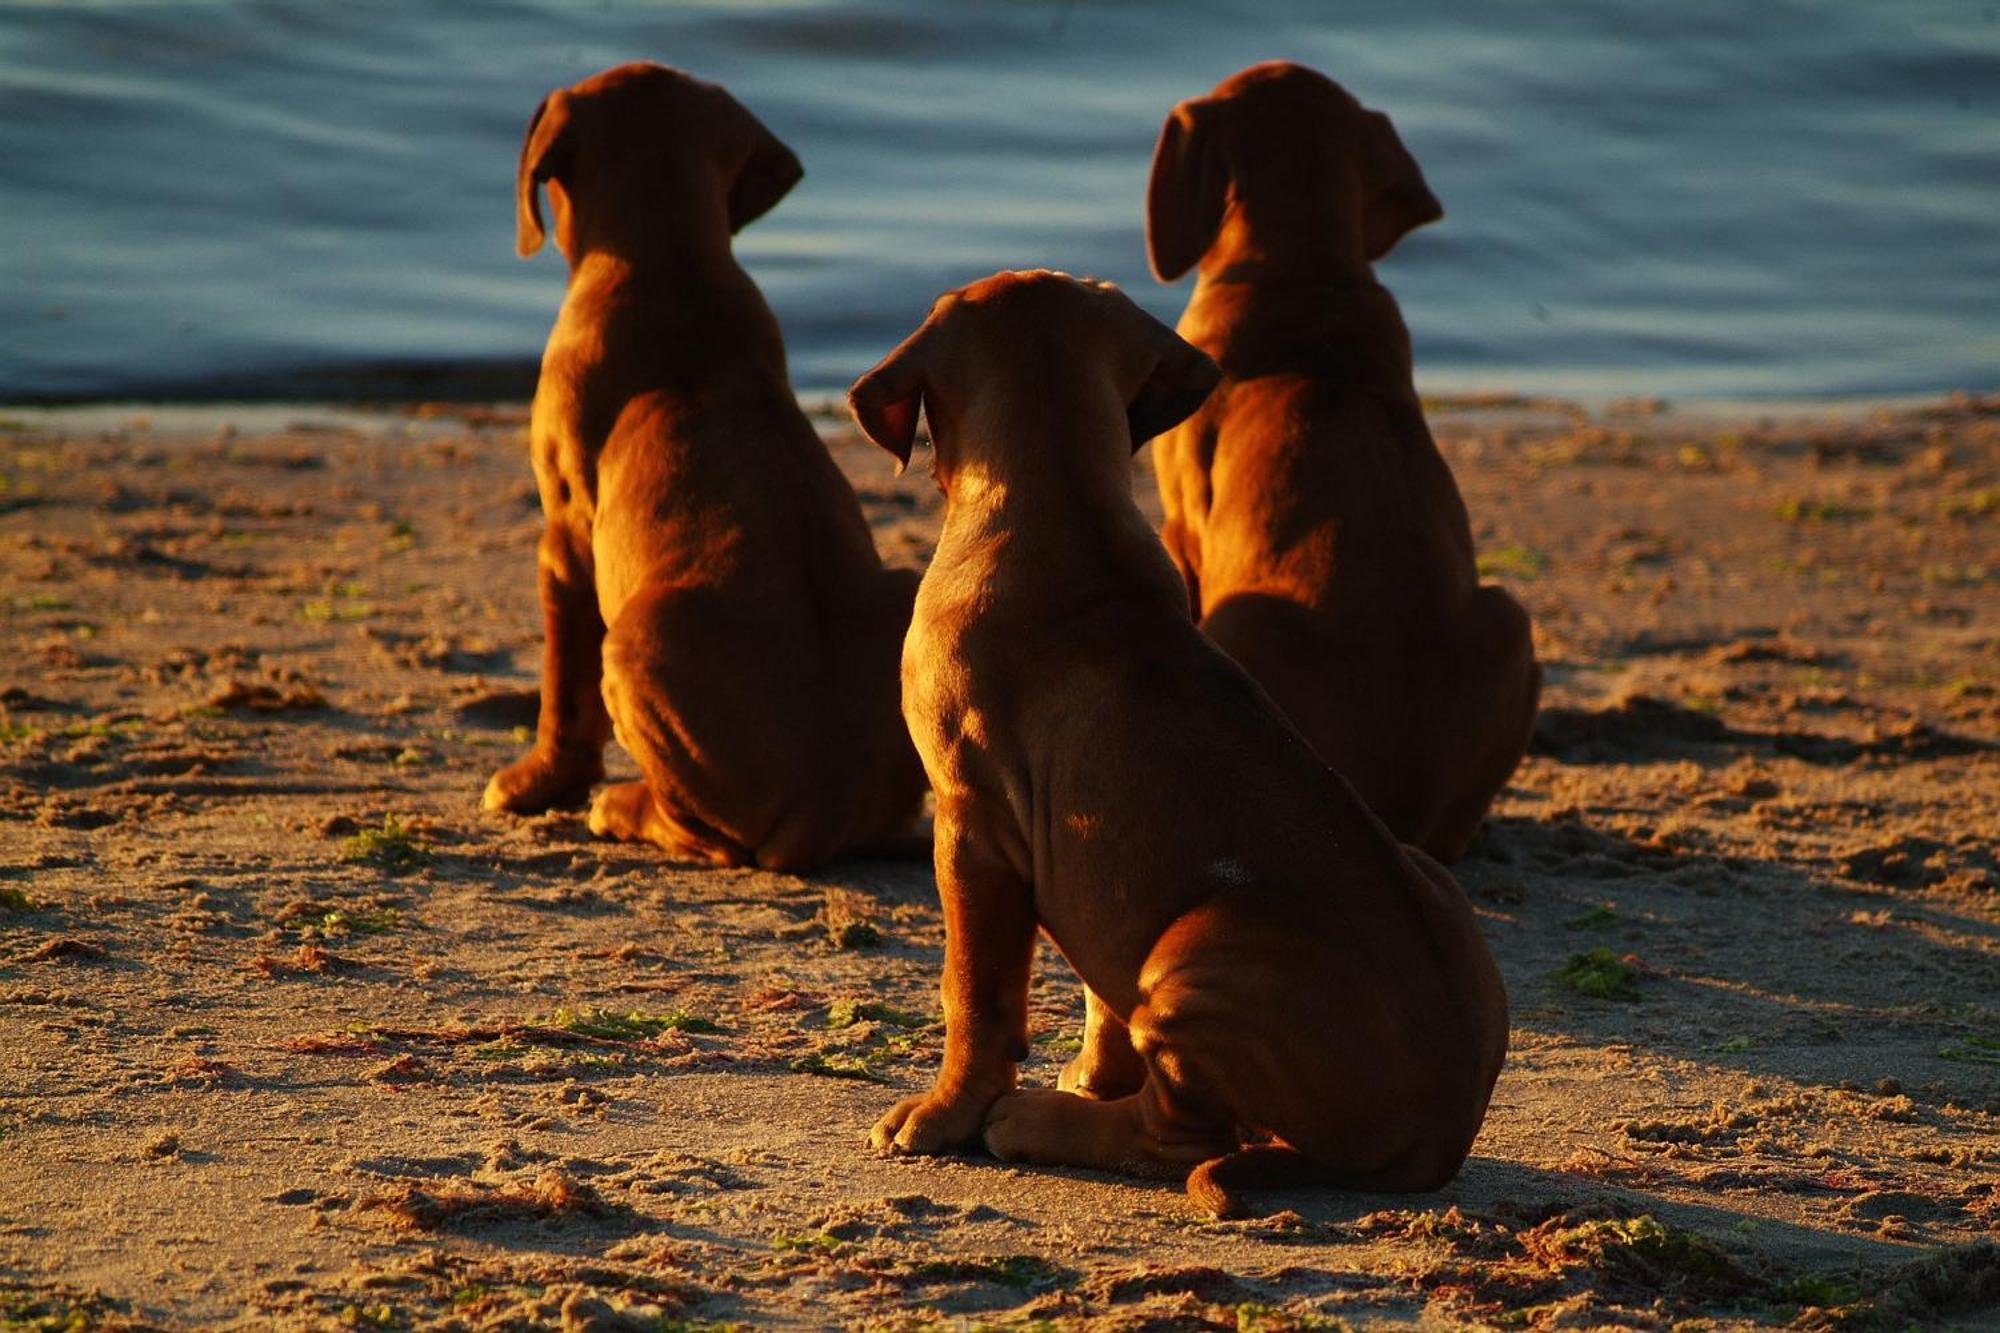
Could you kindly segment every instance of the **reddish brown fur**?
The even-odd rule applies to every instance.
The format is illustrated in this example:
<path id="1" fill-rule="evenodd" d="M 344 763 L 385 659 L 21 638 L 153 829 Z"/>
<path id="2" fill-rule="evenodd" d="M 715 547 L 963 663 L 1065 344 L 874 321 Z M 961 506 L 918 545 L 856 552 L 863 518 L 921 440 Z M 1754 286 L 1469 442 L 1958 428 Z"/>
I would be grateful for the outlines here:
<path id="1" fill-rule="evenodd" d="M 524 813 L 581 802 L 603 774 L 602 750 L 613 729 L 645 777 L 601 791 L 589 814 L 595 832 L 653 842 L 685 860 L 803 869 L 909 826 L 919 807 L 923 776 L 897 711 L 894 664 L 915 589 L 913 573 L 883 570 L 853 493 L 795 403 L 776 320 L 731 252 L 731 234 L 773 206 L 802 174 L 792 153 L 722 88 L 657 65 L 628 64 L 549 95 L 532 119 L 519 170 L 520 251 L 529 255 L 543 240 L 537 188 L 546 184 L 570 284 L 545 356 L 531 423 L 533 459 L 547 524 L 538 555 L 547 640 L 538 735 L 529 754 L 492 777 L 485 805 Z"/>
<path id="2" fill-rule="evenodd" d="M 1327 761 L 1349 779 L 1397 836 L 1448 863 L 1460 856 L 1524 750 L 1541 684 L 1526 614 L 1503 590 L 1478 585 L 1470 527 L 1456 486 L 1428 431 L 1412 381 L 1409 339 L 1393 297 L 1375 281 L 1371 266 L 1408 231 L 1442 212 L 1385 115 L 1367 110 L 1330 80 L 1294 64 L 1255 65 L 1173 111 L 1162 130 L 1149 189 L 1149 244 L 1156 275 L 1169 282 L 1199 262 L 1199 279 L 1178 331 L 1220 363 L 1226 380 L 1200 412 L 1154 444 L 1153 457 L 1166 517 L 1162 538 L 1184 577 L 1201 627 L 1267 689 Z"/>
<path id="3" fill-rule="evenodd" d="M 850 399 L 868 436 L 907 459 L 920 406 L 930 422 L 947 517 L 904 647 L 904 711 L 937 794 L 936 869 L 947 929 L 943 992 L 947 1050 L 936 1086 L 893 1107 L 871 1135 L 878 1150 L 932 1154 L 983 1140 L 1003 1158 L 1193 1179 L 1203 1202 L 1226 1205 L 1245 1138 L 1287 1146 L 1295 1177 L 1394 1188 L 1434 1187 L 1453 1175 L 1476 1134 L 1507 1043 L 1505 994 L 1470 907 L 1447 873 L 1419 852 L 1402 848 L 1245 673 L 1189 622 L 1183 584 L 1130 497 L 1130 449 L 1193 410 L 1217 380 L 1213 364 L 1114 290 L 1056 274 L 1002 274 L 941 298 L 924 326 L 856 385 Z M 1123 1049 L 1095 1066 L 1097 1098 L 1014 1087 L 1025 1047 L 1029 969 L 1039 924 L 1084 979 L 1100 1046 Z"/>

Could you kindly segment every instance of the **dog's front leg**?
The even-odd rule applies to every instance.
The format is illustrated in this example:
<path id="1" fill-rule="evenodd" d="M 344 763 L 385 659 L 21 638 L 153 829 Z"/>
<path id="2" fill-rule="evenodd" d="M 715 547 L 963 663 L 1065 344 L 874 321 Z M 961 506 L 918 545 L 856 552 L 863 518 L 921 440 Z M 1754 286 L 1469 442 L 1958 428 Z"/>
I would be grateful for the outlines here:
<path id="1" fill-rule="evenodd" d="M 957 1149 L 978 1140 L 989 1105 L 1015 1085 L 1018 1062 L 1025 1057 L 1028 984 L 1037 926 L 1031 885 L 988 840 L 974 838 L 941 800 L 937 817 L 936 867 L 947 932 L 942 998 L 947 1044 L 941 1074 L 928 1093 L 901 1101 L 874 1126 L 870 1141 L 877 1150 L 900 1154 L 929 1154 Z"/>
<path id="2" fill-rule="evenodd" d="M 582 804 L 603 774 L 602 752 L 610 733 L 610 721 L 601 695 L 602 645 L 606 630 L 599 609 L 586 539 L 553 522 L 546 528 L 538 547 L 538 586 L 546 631 L 536 741 L 527 755 L 495 774 L 486 788 L 482 804 L 488 809 L 527 813 Z"/>

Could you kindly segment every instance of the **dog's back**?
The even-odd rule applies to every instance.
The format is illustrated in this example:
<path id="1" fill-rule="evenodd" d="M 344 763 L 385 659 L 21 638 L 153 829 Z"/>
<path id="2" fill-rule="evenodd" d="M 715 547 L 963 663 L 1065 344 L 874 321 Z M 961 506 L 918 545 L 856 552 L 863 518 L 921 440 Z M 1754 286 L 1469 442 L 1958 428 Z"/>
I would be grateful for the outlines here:
<path id="1" fill-rule="evenodd" d="M 545 185 L 572 278 L 546 352 L 530 430 L 547 529 L 540 551 L 551 648 L 543 704 L 599 724 L 562 759 L 561 726 L 488 786 L 488 805 L 539 809 L 602 770 L 590 749 L 612 725 L 646 778 L 601 792 L 590 814 L 593 831 L 649 841 L 688 859 L 808 868 L 851 846 L 894 834 L 914 816 L 922 775 L 896 712 L 895 654 L 914 591 L 914 575 L 884 571 L 853 492 L 794 400 L 776 319 L 732 253 L 732 234 L 775 204 L 802 174 L 797 159 L 724 89 L 658 65 L 626 65 L 549 96 L 533 118 L 518 170 L 520 249 L 529 254 L 543 238 L 539 193 Z M 582 697 L 602 675 L 602 707 Z"/>
<path id="2" fill-rule="evenodd" d="M 1125 1038 L 1140 1081 L 1098 1100 L 1056 1090 L 999 1095 L 985 1123 L 986 1144 L 1003 1157 L 1169 1174 L 1238 1148 L 1243 1129 L 1272 1134 L 1342 1180 L 1424 1188 L 1457 1169 L 1481 1120 L 1506 1039 L 1504 993 L 1469 904 L 1446 874 L 1404 850 L 1249 676 L 1190 623 L 1175 574 L 1131 500 L 1126 442 L 1146 439 L 1155 404 L 1208 393 L 1215 368 L 1116 293 L 1047 273 L 998 276 L 940 300 L 925 326 L 857 385 L 851 399 L 867 434 L 904 457 L 919 402 L 931 419 L 948 514 L 906 647 L 904 705 L 938 793 L 939 880 L 952 935 L 947 948 L 947 1072 L 934 1096 L 901 1104 L 876 1127 L 878 1145 L 932 1152 L 973 1121 L 964 1103 L 1012 1086 L 1005 1033 L 976 1030 L 1020 1009 L 1033 924 L 1040 922 Z"/>
<path id="3" fill-rule="evenodd" d="M 1226 382 L 1199 414 L 1153 446 L 1166 520 L 1161 536 L 1187 580 L 1192 610 L 1210 636 L 1268 689 L 1327 761 L 1348 777 L 1400 838 L 1455 859 L 1524 747 L 1539 687 L 1524 613 L 1501 591 L 1479 588 L 1469 521 L 1456 485 L 1429 432 L 1411 378 L 1409 337 L 1393 297 L 1374 280 L 1372 265 L 1408 231 L 1442 212 L 1388 121 L 1309 69 L 1279 64 L 1253 67 L 1169 115 L 1156 155 L 1149 195 L 1149 243 L 1156 272 L 1169 281 L 1199 261 L 1202 273 L 1179 330 L 1223 366 Z"/>
<path id="4" fill-rule="evenodd" d="M 1409 376 L 1407 336 L 1392 296 L 1379 286 L 1349 288 L 1337 305 L 1315 293 L 1245 287 L 1210 292 L 1190 310 L 1181 332 L 1217 359 L 1225 382 L 1189 422 L 1154 443 L 1155 470 L 1163 488 L 1173 487 L 1178 541 L 1204 614 L 1226 593 L 1259 590 L 1285 597 L 1336 621 L 1354 621 L 1364 634 L 1384 611 L 1419 635 L 1439 618 L 1457 615 L 1476 583 L 1469 519 L 1452 477 L 1430 434 Z"/>
<path id="5" fill-rule="evenodd" d="M 721 89 L 654 66 L 613 70 L 545 102 L 524 151 L 523 249 L 534 229 L 532 182 L 539 176 L 548 184 L 559 242 L 572 259 L 571 281 L 544 356 L 531 430 L 538 471 L 552 477 L 557 506 L 582 500 L 593 534 L 601 612 L 609 623 L 638 585 L 666 581 L 728 586 L 738 575 L 762 585 L 801 578 L 841 590 L 879 563 L 851 489 L 795 402 L 777 320 L 729 245 L 730 234 L 769 207 L 802 174 L 795 158 Z M 590 186 L 612 198 L 578 199 Z"/>

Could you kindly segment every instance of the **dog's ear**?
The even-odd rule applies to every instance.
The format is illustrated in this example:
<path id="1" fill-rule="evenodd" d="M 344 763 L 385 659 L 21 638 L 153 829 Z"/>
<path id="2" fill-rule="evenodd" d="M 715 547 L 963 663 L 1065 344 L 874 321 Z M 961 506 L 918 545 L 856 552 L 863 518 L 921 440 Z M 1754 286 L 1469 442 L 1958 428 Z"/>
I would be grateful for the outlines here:
<path id="1" fill-rule="evenodd" d="M 1361 173 L 1364 196 L 1362 224 L 1364 246 L 1370 263 L 1380 260 L 1410 231 L 1443 217 L 1443 207 L 1429 188 L 1413 156 L 1407 150 L 1386 114 L 1370 110 L 1365 116 Z"/>
<path id="2" fill-rule="evenodd" d="M 569 100 L 565 92 L 558 90 L 541 100 L 529 122 L 517 169 L 517 249 L 520 257 L 532 256 L 542 245 L 545 235 L 538 191 L 542 182 L 567 172 L 573 152 Z"/>
<path id="3" fill-rule="evenodd" d="M 802 178 L 804 170 L 796 155 L 752 116 L 756 139 L 750 154 L 731 185 L 728 197 L 729 226 L 733 234 L 775 206 Z"/>
<path id="4" fill-rule="evenodd" d="M 923 350 L 919 342 L 929 327 L 927 323 L 852 385 L 847 400 L 855 420 L 867 438 L 896 457 L 898 476 L 907 468 L 913 448 L 917 421 L 928 391 Z"/>
<path id="5" fill-rule="evenodd" d="M 1211 357 L 1181 338 L 1174 330 L 1134 307 L 1147 326 L 1146 335 L 1154 353 L 1153 365 L 1128 405 L 1127 416 L 1133 452 L 1152 438 L 1173 428 L 1191 416 L 1208 398 L 1222 378 L 1222 371 Z"/>
<path id="6" fill-rule="evenodd" d="M 1216 238 L 1223 217 L 1229 183 L 1227 165 L 1216 134 L 1223 107 L 1209 99 L 1191 99 L 1176 106 L 1164 122 L 1152 162 L 1147 195 L 1147 239 L 1149 260 L 1155 276 L 1163 282 L 1173 282 L 1199 261 Z"/>

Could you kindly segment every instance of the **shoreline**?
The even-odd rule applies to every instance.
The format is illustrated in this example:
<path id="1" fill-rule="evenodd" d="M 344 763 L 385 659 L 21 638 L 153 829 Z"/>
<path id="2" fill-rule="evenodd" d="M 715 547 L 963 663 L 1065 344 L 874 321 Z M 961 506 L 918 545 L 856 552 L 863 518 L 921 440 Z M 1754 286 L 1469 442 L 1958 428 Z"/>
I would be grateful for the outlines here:
<path id="1" fill-rule="evenodd" d="M 18 429 L 198 433 L 228 428 L 256 432 L 325 427 L 370 430 L 404 427 L 416 432 L 438 428 L 424 423 L 525 418 L 530 399 L 518 397 L 460 399 L 290 398 L 219 398 L 208 400 L 115 397 L 49 404 L 32 401 L 0 402 L 0 435 Z M 1853 423 L 1881 413 L 1981 411 L 2000 400 L 2000 389 L 1900 395 L 1865 394 L 1761 399 L 1731 398 L 1667 398 L 1643 394 L 1593 398 L 1536 394 L 1507 390 L 1431 390 L 1418 386 L 1427 415 L 1551 413 L 1608 424 L 1631 424 L 1648 419 L 1673 418 L 1699 424 L 1804 422 Z M 807 416 L 819 423 L 848 423 L 842 390 L 799 390 L 795 396 Z"/>

